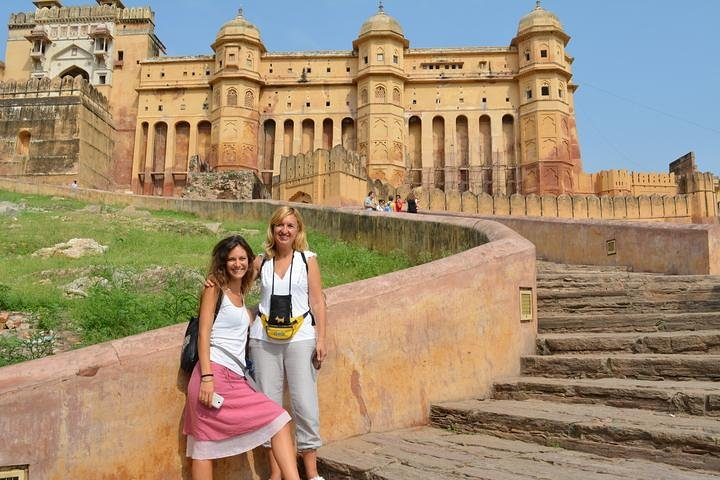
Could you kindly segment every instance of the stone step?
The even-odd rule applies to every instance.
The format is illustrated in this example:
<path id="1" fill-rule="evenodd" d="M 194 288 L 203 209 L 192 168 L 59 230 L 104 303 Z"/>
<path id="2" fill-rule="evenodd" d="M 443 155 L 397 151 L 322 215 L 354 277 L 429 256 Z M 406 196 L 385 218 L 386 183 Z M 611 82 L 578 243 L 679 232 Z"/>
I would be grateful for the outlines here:
<path id="1" fill-rule="evenodd" d="M 592 314 L 550 314 L 539 311 L 538 329 L 540 333 L 583 332 L 628 332 L 635 331 L 642 332 L 691 330 L 691 331 L 720 329 L 720 312 L 664 313 Z"/>
<path id="2" fill-rule="evenodd" d="M 692 468 L 720 471 L 720 420 L 708 417 L 676 415 L 637 409 L 626 409 L 600 405 L 587 405 L 531 400 L 522 401 L 506 400 L 466 400 L 440 404 L 431 406 L 431 424 L 436 427 L 445 428 L 462 433 L 490 433 L 499 437 L 561 447 L 616 458 L 638 458 Z M 637 478 L 653 478 L 652 474 L 642 474 Z"/>
<path id="3" fill-rule="evenodd" d="M 537 260 L 536 265 L 538 273 L 551 272 L 573 272 L 582 273 L 591 272 L 589 273 L 606 272 L 612 273 L 619 272 L 628 272 L 632 270 L 626 266 L 600 266 L 592 265 L 570 264 L 566 264 L 550 262 L 543 260 Z"/>
<path id="4" fill-rule="evenodd" d="M 650 478 L 654 480 L 709 480 L 718 478 L 716 472 L 687 469 L 640 459 L 612 458 L 571 450 L 508 439 L 482 434 L 465 434 L 437 428 L 421 427 L 382 433 L 371 433 L 323 446 L 318 451 L 318 464 L 320 472 L 326 479 L 339 480 L 361 479 L 366 480 L 617 480 L 634 480 Z"/>
<path id="5" fill-rule="evenodd" d="M 525 356 L 521 358 L 521 374 L 533 376 L 579 378 L 632 378 L 644 380 L 687 380 L 720 381 L 720 355 L 688 355 L 628 354 L 580 354 L 576 355 L 557 355 L 545 356 L 541 355 Z"/>
<path id="6" fill-rule="evenodd" d="M 537 377 L 513 377 L 496 382 L 494 386 L 494 399 L 525 400 L 530 399 L 571 403 L 598 404 L 626 408 L 636 408 L 694 415 L 720 416 L 720 386 L 717 382 L 689 381 L 656 381 L 611 378 L 587 379 L 549 378 Z"/>
<path id="7" fill-rule="evenodd" d="M 709 298 L 701 298 L 697 295 L 674 296 L 668 295 L 654 298 L 637 295 L 632 296 L 626 293 L 620 294 L 613 292 L 606 294 L 597 294 L 597 292 L 587 292 L 587 294 L 565 292 L 553 297 L 538 298 L 538 307 L 544 314 L 555 313 L 636 313 L 666 312 L 673 313 L 696 312 L 720 312 L 720 297 L 714 294 Z"/>
<path id="8" fill-rule="evenodd" d="M 574 334 L 566 333 L 542 334 L 537 339 L 537 354 L 547 355 L 569 353 L 587 353 L 610 352 L 674 354 L 701 353 L 720 354 L 720 330 L 657 332 L 644 333 L 634 332 L 612 333 L 580 333 Z"/>

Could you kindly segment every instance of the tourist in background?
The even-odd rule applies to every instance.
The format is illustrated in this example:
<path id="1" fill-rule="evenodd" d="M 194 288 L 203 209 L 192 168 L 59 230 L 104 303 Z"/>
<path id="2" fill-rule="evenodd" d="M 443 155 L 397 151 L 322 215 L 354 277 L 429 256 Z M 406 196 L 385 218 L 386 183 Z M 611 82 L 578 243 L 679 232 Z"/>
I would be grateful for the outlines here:
<path id="1" fill-rule="evenodd" d="M 413 192 L 411 191 L 408 195 L 406 200 L 407 204 L 407 212 L 410 213 L 417 213 L 418 202 Z"/>
<path id="2" fill-rule="evenodd" d="M 264 256 L 256 258 L 255 265 L 261 281 L 261 295 L 258 316 L 250 331 L 250 355 L 256 370 L 255 377 L 259 387 L 269 397 L 282 405 L 284 383 L 287 379 L 292 415 L 295 422 L 297 447 L 302 457 L 307 478 L 311 480 L 323 480 L 318 474 L 316 450 L 321 446 L 317 386 L 318 369 L 328 353 L 325 342 L 326 309 L 322 288 L 320 269 L 315 253 L 309 251 L 304 223 L 300 212 L 292 207 L 282 206 L 273 213 L 267 231 Z M 267 321 L 277 316 L 272 310 L 279 302 L 275 302 L 273 297 L 290 295 L 290 316 L 300 327 L 287 341 L 270 338 Z M 272 449 L 270 453 L 271 480 L 281 480 L 281 472 Z M 373 199 L 370 191 L 368 198 Z"/>
<path id="3" fill-rule="evenodd" d="M 400 195 L 398 193 L 395 197 L 394 207 L 394 211 L 397 212 L 401 212 L 403 209 L 403 202 Z"/>
<path id="4" fill-rule="evenodd" d="M 364 201 L 364 208 L 367 210 L 375 210 L 376 206 L 374 196 L 374 192 L 370 191 Z"/>
<path id="5" fill-rule="evenodd" d="M 299 479 L 288 414 L 280 405 L 263 394 L 252 389 L 244 377 L 245 350 L 249 328 L 254 318 L 246 308 L 244 298 L 254 278 L 254 254 L 243 237 L 234 235 L 220 241 L 213 249 L 209 277 L 213 283 L 202 292 L 199 311 L 198 360 L 189 380 L 182 432 L 187 435 L 186 455 L 192 458 L 192 480 L 213 480 L 213 459 L 236 455 L 250 450 L 266 442 L 270 442 L 278 470 L 284 479 Z"/>

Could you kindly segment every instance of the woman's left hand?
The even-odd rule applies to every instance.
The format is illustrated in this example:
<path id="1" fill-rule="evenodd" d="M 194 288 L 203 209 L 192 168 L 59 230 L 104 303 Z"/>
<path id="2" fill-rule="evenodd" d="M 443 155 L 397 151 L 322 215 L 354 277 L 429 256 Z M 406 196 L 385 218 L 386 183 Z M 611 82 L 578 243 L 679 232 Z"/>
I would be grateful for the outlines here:
<path id="1" fill-rule="evenodd" d="M 317 357 L 319 361 L 319 362 L 323 362 L 325 359 L 327 355 L 327 351 L 324 340 L 318 339 L 316 341 L 316 346 L 315 348 L 317 353 Z"/>

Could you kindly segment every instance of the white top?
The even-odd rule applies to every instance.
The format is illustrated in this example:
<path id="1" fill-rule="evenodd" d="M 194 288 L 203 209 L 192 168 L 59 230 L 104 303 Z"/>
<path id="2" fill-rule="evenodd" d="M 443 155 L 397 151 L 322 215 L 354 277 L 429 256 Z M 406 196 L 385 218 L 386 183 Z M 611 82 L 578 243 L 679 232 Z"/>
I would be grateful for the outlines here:
<path id="1" fill-rule="evenodd" d="M 210 360 L 227 368 L 240 376 L 244 376 L 242 369 L 235 360 L 219 349 L 211 347 L 218 344 L 233 354 L 245 365 L 245 353 L 246 341 L 250 319 L 246 307 L 236 307 L 223 292 L 221 305 L 212 327 L 210 338 Z"/>
<path id="2" fill-rule="evenodd" d="M 267 260 L 262 267 L 260 274 L 261 286 L 261 295 L 259 307 L 259 313 L 269 314 L 273 275 L 275 275 L 274 291 L 276 295 L 292 294 L 292 317 L 299 316 L 310 310 L 309 299 L 308 271 L 299 251 L 295 251 L 292 262 L 292 282 L 290 282 L 290 266 L 282 279 L 274 271 L 274 259 Z M 284 343 L 316 339 L 312 314 L 308 314 L 305 318 L 302 326 L 290 340 L 275 340 L 268 337 L 258 316 L 250 330 L 250 338 L 275 343 Z M 308 261 L 312 257 L 316 256 L 315 252 L 305 251 L 305 256 Z"/>

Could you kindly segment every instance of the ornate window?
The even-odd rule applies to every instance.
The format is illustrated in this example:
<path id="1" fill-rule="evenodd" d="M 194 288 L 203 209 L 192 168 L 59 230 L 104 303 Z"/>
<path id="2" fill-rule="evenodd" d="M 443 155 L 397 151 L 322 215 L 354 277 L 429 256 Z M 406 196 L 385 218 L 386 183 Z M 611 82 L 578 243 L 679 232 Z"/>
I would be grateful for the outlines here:
<path id="1" fill-rule="evenodd" d="M 401 94 L 400 89 L 396 87 L 396 88 L 393 89 L 393 102 L 397 104 L 401 103 Z"/>
<path id="2" fill-rule="evenodd" d="M 375 88 L 375 98 L 376 100 L 381 102 L 385 102 L 386 96 L 386 91 L 384 86 L 380 85 Z"/>
<path id="3" fill-rule="evenodd" d="M 250 108 L 254 107 L 254 95 L 252 91 L 248 89 L 245 93 L 245 98 L 244 103 L 245 107 Z"/>
<path id="4" fill-rule="evenodd" d="M 376 52 L 376 58 L 378 63 L 384 63 L 384 51 L 382 48 L 378 48 Z"/>
<path id="5" fill-rule="evenodd" d="M 232 88 L 228 90 L 226 102 L 227 106 L 237 106 L 237 91 L 233 88 Z"/>
<path id="6" fill-rule="evenodd" d="M 367 104 L 368 102 L 368 93 L 366 89 L 362 89 L 360 97 L 361 99 L 361 104 Z"/>

